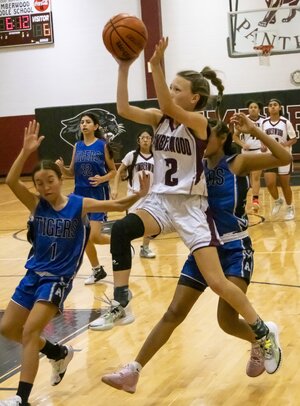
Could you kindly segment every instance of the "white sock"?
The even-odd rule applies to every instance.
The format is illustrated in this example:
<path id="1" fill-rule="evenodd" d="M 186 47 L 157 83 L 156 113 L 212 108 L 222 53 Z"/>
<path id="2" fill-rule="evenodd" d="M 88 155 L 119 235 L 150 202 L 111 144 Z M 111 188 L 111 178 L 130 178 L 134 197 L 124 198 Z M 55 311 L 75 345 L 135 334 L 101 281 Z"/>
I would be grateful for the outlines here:
<path id="1" fill-rule="evenodd" d="M 141 364 L 135 361 L 134 361 L 129 364 L 132 370 L 132 371 L 140 373 L 140 372 L 142 369 L 142 368 Z"/>

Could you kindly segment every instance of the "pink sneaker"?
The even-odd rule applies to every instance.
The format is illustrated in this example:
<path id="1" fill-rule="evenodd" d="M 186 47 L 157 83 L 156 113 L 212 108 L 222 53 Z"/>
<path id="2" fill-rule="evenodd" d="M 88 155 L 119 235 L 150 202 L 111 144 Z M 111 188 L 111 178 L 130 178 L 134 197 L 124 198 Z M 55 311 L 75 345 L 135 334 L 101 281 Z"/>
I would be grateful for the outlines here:
<path id="1" fill-rule="evenodd" d="M 139 373 L 132 365 L 128 364 L 122 368 L 118 371 L 113 373 L 104 375 L 101 380 L 105 383 L 119 390 L 123 390 L 129 393 L 135 393 L 137 384 L 139 377 Z"/>
<path id="2" fill-rule="evenodd" d="M 252 346 L 251 351 L 250 358 L 247 364 L 246 370 L 246 374 L 250 377 L 256 377 L 260 375 L 265 371 L 264 362 L 264 355 L 262 350 L 259 344 L 257 343 L 253 343 Z"/>

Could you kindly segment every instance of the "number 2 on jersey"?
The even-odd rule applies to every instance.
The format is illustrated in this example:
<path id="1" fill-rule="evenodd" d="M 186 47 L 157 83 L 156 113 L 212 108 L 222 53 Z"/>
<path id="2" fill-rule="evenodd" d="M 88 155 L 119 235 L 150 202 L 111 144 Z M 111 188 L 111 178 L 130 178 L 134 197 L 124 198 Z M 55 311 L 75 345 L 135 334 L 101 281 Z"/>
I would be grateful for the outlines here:
<path id="1" fill-rule="evenodd" d="M 165 176 L 165 184 L 168 186 L 176 186 L 178 183 L 178 178 L 173 176 L 177 171 L 177 160 L 173 158 L 168 158 L 166 159 L 165 160 L 166 165 L 169 169 L 166 171 Z"/>

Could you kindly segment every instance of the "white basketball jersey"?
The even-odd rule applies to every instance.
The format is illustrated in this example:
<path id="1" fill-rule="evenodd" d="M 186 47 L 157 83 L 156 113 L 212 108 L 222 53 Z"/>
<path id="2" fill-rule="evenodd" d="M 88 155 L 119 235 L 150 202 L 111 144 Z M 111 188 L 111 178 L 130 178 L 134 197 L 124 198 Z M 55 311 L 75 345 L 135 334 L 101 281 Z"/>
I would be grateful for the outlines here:
<path id="1" fill-rule="evenodd" d="M 288 140 L 296 138 L 296 134 L 294 129 L 290 121 L 284 117 L 280 116 L 278 121 L 276 122 L 272 122 L 269 116 L 265 119 L 264 119 L 262 124 L 262 128 L 265 133 L 269 135 L 278 142 L 281 143 L 288 141 Z M 285 147 L 286 151 L 292 152 L 292 147 Z"/>
<path id="2" fill-rule="evenodd" d="M 175 127 L 173 119 L 164 116 L 154 136 L 152 145 L 155 165 L 154 168 L 154 177 L 152 189 L 153 192 L 163 194 L 179 194 L 200 195 L 207 196 L 207 191 L 205 177 L 203 170 L 202 159 L 207 142 L 199 139 L 194 136 L 188 128 L 181 124 Z"/>
<path id="3" fill-rule="evenodd" d="M 154 163 L 154 159 L 152 153 L 145 156 L 141 153 L 138 153 L 137 157 L 132 173 L 132 184 L 128 183 L 128 193 L 131 194 L 135 192 L 140 190 L 139 176 L 143 170 L 150 176 L 150 187 L 149 191 L 150 193 L 153 181 Z M 127 153 L 123 159 L 122 162 L 127 168 L 132 164 L 134 157 L 135 150 L 134 150 Z"/>
<path id="4" fill-rule="evenodd" d="M 249 145 L 249 150 L 259 150 L 261 147 L 261 141 L 249 134 L 242 133 L 241 135 L 241 139 L 248 145 Z M 254 123 L 255 123 L 256 126 L 260 128 L 262 127 L 262 122 L 264 121 L 265 117 L 260 115 L 259 116 L 257 120 L 253 120 L 249 115 L 246 116 Z"/>

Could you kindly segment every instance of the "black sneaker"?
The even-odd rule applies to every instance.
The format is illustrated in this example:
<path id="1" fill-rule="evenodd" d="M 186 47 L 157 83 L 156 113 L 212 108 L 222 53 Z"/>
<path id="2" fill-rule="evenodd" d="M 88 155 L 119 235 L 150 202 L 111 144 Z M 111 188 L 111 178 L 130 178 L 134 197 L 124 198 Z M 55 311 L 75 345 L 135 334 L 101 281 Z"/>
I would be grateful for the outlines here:
<path id="1" fill-rule="evenodd" d="M 84 284 L 87 285 L 94 284 L 103 279 L 107 276 L 107 274 L 104 269 L 101 265 L 93 269 L 93 273 L 85 280 Z"/>

